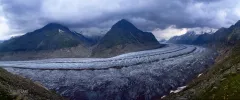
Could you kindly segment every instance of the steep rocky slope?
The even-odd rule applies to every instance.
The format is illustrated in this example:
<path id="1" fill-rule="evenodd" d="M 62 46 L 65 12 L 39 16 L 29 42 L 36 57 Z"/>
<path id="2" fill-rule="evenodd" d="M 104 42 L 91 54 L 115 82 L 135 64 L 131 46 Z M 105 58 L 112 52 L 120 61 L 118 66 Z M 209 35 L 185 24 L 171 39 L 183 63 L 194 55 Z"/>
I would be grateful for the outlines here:
<path id="1" fill-rule="evenodd" d="M 53 58 L 85 58 L 90 56 L 91 54 L 91 50 L 90 48 L 86 48 L 80 45 L 79 45 L 75 47 L 65 48 L 54 50 L 48 50 L 32 51 L 28 51 L 14 52 L 0 53 L 0 60 L 2 61 L 6 61 L 6 60 L 10 61 L 25 60 L 44 59 Z"/>
<path id="2" fill-rule="evenodd" d="M 49 23 L 51 24 L 48 24 L 42 28 L 26 34 L 22 36 L 16 37 L 9 40 L 3 42 L 0 46 L 0 52 L 7 52 L 26 51 L 31 51 L 48 50 L 52 50 L 70 47 L 73 47 L 79 45 L 85 46 L 90 45 L 89 40 L 82 35 L 71 31 L 66 27 L 62 25 L 54 23 Z"/>
<path id="3" fill-rule="evenodd" d="M 229 28 L 222 28 L 220 29 L 215 33 L 211 35 L 211 39 L 207 42 L 203 44 L 207 45 L 207 46 L 215 49 L 219 52 L 219 56 L 216 60 L 216 64 L 209 69 L 209 70 L 205 72 L 199 77 L 190 82 L 184 90 L 176 94 L 171 94 L 165 98 L 163 99 L 170 100 L 177 100 L 181 99 L 188 100 L 236 100 L 240 98 L 239 94 L 240 92 L 240 37 L 240 21 L 239 21 L 234 25 L 233 25 Z"/>
<path id="4" fill-rule="evenodd" d="M 143 50 L 150 49 L 152 49 L 161 47 L 161 46 L 152 33 L 146 32 L 144 32 L 138 29 L 132 24 L 126 20 L 124 19 L 122 20 L 121 20 L 114 25 L 112 27 L 100 41 L 97 46 L 93 49 L 93 53 L 92 56 L 95 57 L 109 57 L 118 55 L 124 53 Z"/>
<path id="5" fill-rule="evenodd" d="M 57 58 L 62 57 L 60 58 L 71 57 L 73 58 L 78 57 L 89 57 L 91 54 L 91 46 L 95 43 L 93 40 L 89 39 L 78 33 L 71 31 L 66 27 L 62 25 L 54 23 L 49 23 L 51 24 L 48 24 L 42 28 L 26 34 L 22 36 L 16 37 L 6 41 L 0 44 L 0 60 L 21 60 L 38 59 L 53 58 Z"/>
<path id="6" fill-rule="evenodd" d="M 192 44 L 196 39 L 197 37 L 198 39 L 198 36 L 195 32 L 191 31 L 189 32 L 186 33 L 186 34 L 179 36 L 175 36 L 169 39 L 168 42 L 168 43 L 183 44 Z"/>

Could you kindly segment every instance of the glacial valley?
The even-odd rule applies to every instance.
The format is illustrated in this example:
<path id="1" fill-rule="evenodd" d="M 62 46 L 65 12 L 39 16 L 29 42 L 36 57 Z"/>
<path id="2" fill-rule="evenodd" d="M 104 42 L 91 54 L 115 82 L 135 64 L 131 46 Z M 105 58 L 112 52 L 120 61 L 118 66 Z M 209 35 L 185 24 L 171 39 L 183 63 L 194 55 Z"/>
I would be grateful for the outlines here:
<path id="1" fill-rule="evenodd" d="M 175 90 L 179 87 L 185 86 L 187 82 L 196 77 L 212 65 L 217 54 L 213 51 L 209 49 L 201 47 L 189 45 L 183 45 L 167 44 L 165 47 L 157 49 L 135 52 L 124 54 L 110 58 L 61 58 L 37 60 L 23 61 L 0 61 L 0 66 L 4 66 L 3 68 L 12 73 L 23 76 L 41 84 L 47 88 L 55 91 L 65 97 L 67 97 L 73 100 L 129 100 L 142 99 L 149 100 L 161 97 L 168 94 L 171 90 Z"/>

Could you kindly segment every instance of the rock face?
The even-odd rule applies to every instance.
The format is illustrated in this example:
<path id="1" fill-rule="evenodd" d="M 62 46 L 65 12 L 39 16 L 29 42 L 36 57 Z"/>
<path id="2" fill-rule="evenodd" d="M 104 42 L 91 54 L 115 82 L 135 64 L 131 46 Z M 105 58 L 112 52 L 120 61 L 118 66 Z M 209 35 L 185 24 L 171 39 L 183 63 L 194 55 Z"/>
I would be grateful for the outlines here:
<path id="1" fill-rule="evenodd" d="M 100 41 L 97 46 L 93 49 L 93 53 L 92 56 L 95 57 L 109 57 L 118 55 L 124 53 L 130 52 L 143 50 L 150 49 L 158 48 L 162 46 L 164 46 L 159 44 L 159 43 L 156 39 L 153 34 L 148 32 L 144 32 L 138 29 L 132 24 L 126 20 L 125 19 L 121 20 L 114 25 L 112 27 Z"/>
<path id="2" fill-rule="evenodd" d="M 53 23 L 49 23 L 51 24 L 48 24 L 42 28 L 26 34 L 22 36 L 13 38 L 7 41 L 3 42 L 0 46 L 0 52 L 7 52 L 26 51 L 30 51 L 49 50 L 53 50 L 62 48 L 73 47 L 79 45 L 83 45 L 85 46 L 90 45 L 89 39 L 86 38 L 82 35 L 75 32 L 70 31 L 68 28 L 59 24 Z"/>
<path id="3" fill-rule="evenodd" d="M 168 41 L 169 43 L 184 44 L 191 44 L 195 41 L 198 36 L 195 32 L 191 31 L 192 32 L 187 32 L 186 34 L 179 36 L 175 36 L 169 39 Z"/>

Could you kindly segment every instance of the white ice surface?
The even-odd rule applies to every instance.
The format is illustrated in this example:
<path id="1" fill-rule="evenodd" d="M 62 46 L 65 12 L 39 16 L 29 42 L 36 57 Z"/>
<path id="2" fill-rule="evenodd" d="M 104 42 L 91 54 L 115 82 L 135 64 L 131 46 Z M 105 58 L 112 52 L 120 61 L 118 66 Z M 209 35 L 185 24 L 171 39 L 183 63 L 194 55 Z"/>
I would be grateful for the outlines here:
<path id="1" fill-rule="evenodd" d="M 214 59 L 213 52 L 205 48 L 195 46 L 183 45 L 167 45 L 169 46 L 159 49 L 136 52 L 125 54 L 110 58 L 61 58 L 40 60 L 24 61 L 0 61 L 0 66 L 4 66 L 4 68 L 10 72 L 32 79 L 33 81 L 37 81 L 41 83 L 48 88 L 55 90 L 63 96 L 70 97 L 71 100 L 83 100 L 87 99 L 92 100 L 134 100 L 140 97 L 149 100 L 156 96 L 160 97 L 170 92 L 170 90 L 174 90 L 178 88 L 177 87 L 185 85 L 187 81 L 195 77 L 213 63 Z"/>

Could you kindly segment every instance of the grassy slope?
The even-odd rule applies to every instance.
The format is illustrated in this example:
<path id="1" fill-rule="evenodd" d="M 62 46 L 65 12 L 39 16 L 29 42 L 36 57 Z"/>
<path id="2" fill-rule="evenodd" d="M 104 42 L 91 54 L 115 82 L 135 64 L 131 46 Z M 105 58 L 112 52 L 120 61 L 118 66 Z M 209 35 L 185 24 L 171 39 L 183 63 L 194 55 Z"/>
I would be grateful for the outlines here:
<path id="1" fill-rule="evenodd" d="M 0 100 L 61 100 L 65 99 L 56 94 L 51 92 L 43 87 L 34 83 L 30 80 L 24 78 L 16 75 L 14 75 L 1 68 L 0 69 Z"/>
<path id="2" fill-rule="evenodd" d="M 230 52 L 226 58 L 226 55 L 219 58 L 224 58 L 218 61 L 215 65 L 201 76 L 198 78 L 194 80 L 189 84 L 188 83 L 188 87 L 179 93 L 175 94 L 171 94 L 165 98 L 163 98 L 168 100 L 181 99 L 200 100 L 210 100 L 208 99 L 215 100 L 232 100 L 239 99 L 240 97 L 240 49 L 240 45 L 237 45 L 228 52 Z"/>

